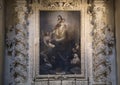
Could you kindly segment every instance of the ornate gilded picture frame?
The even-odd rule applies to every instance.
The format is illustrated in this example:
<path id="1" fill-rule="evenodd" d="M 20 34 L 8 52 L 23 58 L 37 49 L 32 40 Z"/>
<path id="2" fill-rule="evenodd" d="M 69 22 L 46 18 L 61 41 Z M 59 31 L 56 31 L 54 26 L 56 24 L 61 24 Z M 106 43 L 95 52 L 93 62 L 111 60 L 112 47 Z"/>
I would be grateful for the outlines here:
<path id="1" fill-rule="evenodd" d="M 57 6 L 59 7 L 52 7 L 52 9 L 49 5 L 48 7 L 41 5 L 37 5 L 39 6 L 35 7 L 35 26 L 36 30 L 35 31 L 35 44 L 36 42 L 35 49 L 35 63 L 34 67 L 35 71 L 33 72 L 35 77 L 35 79 L 48 79 L 48 76 L 50 79 L 54 79 L 59 78 L 63 76 L 67 78 L 74 78 L 76 77 L 81 79 L 85 79 L 86 77 L 85 54 L 84 55 L 85 50 L 84 35 L 84 17 L 83 19 L 84 13 L 84 9 L 82 9 L 79 7 L 73 8 L 75 9 L 68 7 L 62 7 L 64 8 Z M 66 3 L 60 2 L 64 4 Z"/>

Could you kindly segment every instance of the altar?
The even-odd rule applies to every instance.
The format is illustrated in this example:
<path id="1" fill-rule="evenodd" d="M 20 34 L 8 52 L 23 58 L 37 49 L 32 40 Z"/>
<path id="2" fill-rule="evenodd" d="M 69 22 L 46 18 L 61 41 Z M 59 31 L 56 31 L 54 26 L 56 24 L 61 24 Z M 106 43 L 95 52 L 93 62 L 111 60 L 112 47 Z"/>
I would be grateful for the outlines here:
<path id="1" fill-rule="evenodd" d="M 107 0 L 48 0 L 17 0 L 12 4 L 8 5 L 7 9 L 7 13 L 11 13 L 5 18 L 9 21 L 6 21 L 6 27 L 7 31 L 6 36 L 6 59 L 9 63 L 5 64 L 7 65 L 6 72 L 11 81 L 5 83 L 11 85 L 116 85 L 116 81 L 113 79 L 116 79 L 116 63 L 115 38 L 115 34 L 114 21 L 110 21 L 115 17 L 111 17 L 114 15 L 113 12 L 114 10 L 109 7 L 113 7 L 113 1 L 111 0 L 105 1 Z M 12 22 L 10 22 L 14 13 L 15 16 Z M 12 8 L 10 12 L 9 7 Z"/>

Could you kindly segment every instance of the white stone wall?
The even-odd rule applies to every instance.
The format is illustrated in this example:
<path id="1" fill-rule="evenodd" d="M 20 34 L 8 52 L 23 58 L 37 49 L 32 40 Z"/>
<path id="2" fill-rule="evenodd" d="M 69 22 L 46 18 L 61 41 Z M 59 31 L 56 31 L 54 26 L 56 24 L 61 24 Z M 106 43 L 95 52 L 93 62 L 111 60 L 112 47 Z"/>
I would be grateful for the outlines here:
<path id="1" fill-rule="evenodd" d="M 0 33 L 1 31 L 0 36 L 0 85 L 2 85 L 3 79 L 3 66 L 4 58 L 3 60 L 4 56 L 3 58 L 4 54 L 4 31 L 5 33 L 4 26 L 4 4 L 3 0 L 0 0 Z"/>
<path id="2" fill-rule="evenodd" d="M 119 3 L 120 5 L 120 0 L 115 0 L 115 25 L 116 29 L 115 27 L 116 31 L 115 30 L 116 34 L 116 47 L 117 59 L 116 58 L 117 62 L 117 85 L 120 85 L 120 15 L 119 17 L 120 13 L 120 8 L 119 10 L 120 6 Z"/>

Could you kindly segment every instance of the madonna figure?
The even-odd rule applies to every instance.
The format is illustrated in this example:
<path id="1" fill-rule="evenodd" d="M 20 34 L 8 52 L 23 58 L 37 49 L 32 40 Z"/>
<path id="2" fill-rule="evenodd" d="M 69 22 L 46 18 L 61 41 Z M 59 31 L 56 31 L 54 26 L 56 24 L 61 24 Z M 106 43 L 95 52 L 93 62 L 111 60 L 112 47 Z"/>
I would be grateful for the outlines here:
<path id="1" fill-rule="evenodd" d="M 65 19 L 63 19 L 61 15 L 58 15 L 58 22 L 54 29 L 53 30 L 54 39 L 59 42 L 59 41 L 63 41 L 66 37 L 67 25 L 66 27 Z"/>

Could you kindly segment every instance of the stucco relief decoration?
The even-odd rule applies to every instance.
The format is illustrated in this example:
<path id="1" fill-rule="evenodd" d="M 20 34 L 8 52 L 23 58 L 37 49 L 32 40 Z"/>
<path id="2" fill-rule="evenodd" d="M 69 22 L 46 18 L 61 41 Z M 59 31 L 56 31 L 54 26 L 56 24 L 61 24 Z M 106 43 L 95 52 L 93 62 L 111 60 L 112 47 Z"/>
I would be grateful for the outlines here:
<path id="1" fill-rule="evenodd" d="M 28 42 L 27 44 L 28 36 L 27 38 L 28 34 L 27 21 L 28 11 L 26 5 L 26 1 L 16 1 L 16 5 L 15 9 L 14 9 L 17 16 L 17 19 L 15 20 L 19 20 L 16 22 L 18 23 L 13 26 L 10 26 L 8 29 L 6 42 L 7 46 L 7 54 L 10 58 L 10 75 L 11 79 L 9 83 L 9 85 L 17 85 L 21 84 L 25 82 L 27 78 L 27 68 L 28 62 L 27 64 L 28 54 L 27 52 L 28 48 Z"/>
<path id="2" fill-rule="evenodd" d="M 76 7 L 79 7 L 81 2 L 80 0 L 41 0 L 41 4 L 43 7 L 52 8 L 57 8 L 55 9 L 60 8 L 64 9 L 71 8 L 72 9 Z"/>
<path id="3" fill-rule="evenodd" d="M 112 84 L 110 74 L 111 76 L 111 62 L 110 57 L 112 54 L 114 43 L 114 32 L 112 27 L 108 24 L 107 25 L 105 14 L 106 16 L 106 8 L 103 4 L 102 6 L 97 4 L 94 4 L 94 6 L 90 8 L 93 8 L 93 11 L 89 11 L 92 13 L 92 22 L 91 20 L 93 27 L 92 33 L 93 39 L 93 43 L 92 41 L 93 47 L 93 71 L 94 81 L 97 82 L 110 85 Z"/>

